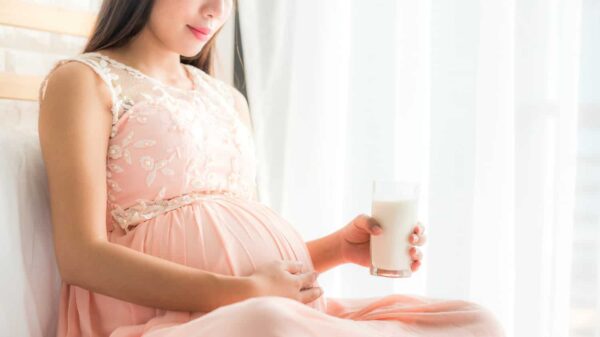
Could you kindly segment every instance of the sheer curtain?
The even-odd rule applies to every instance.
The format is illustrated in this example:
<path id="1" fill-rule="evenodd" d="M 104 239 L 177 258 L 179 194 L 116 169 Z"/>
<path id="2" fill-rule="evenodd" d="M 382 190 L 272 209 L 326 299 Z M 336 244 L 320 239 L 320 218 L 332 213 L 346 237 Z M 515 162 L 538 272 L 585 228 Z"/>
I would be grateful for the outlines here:
<path id="1" fill-rule="evenodd" d="M 419 181 L 423 187 L 418 211 L 428 236 L 422 268 L 409 279 L 372 278 L 366 268 L 344 264 L 321 276 L 326 296 L 357 297 L 378 296 L 393 292 L 472 300 L 490 308 L 501 320 L 510 336 L 569 336 L 570 315 L 570 288 L 574 218 L 582 11 L 581 0 L 517 0 L 497 1 L 469 0 L 327 0 L 250 0 L 240 1 L 240 20 L 248 98 L 253 118 L 259 161 L 259 198 L 284 215 L 309 241 L 338 229 L 360 213 L 370 213 L 371 180 L 380 178 Z"/>

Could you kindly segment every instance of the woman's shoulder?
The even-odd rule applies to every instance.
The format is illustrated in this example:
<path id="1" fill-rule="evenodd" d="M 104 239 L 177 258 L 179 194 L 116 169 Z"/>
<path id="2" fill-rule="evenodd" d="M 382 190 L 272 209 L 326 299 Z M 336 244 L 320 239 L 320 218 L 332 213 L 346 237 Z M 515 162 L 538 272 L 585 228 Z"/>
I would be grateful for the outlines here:
<path id="1" fill-rule="evenodd" d="M 64 120 L 75 119 L 79 120 L 78 116 L 84 116 L 91 120 L 104 121 L 106 117 L 111 117 L 114 123 L 116 116 L 113 95 L 113 91 L 90 65 L 85 62 L 70 62 L 74 60 L 82 60 L 77 57 L 71 57 L 58 60 L 41 83 L 39 91 L 39 113 L 53 116 L 60 125 Z"/>
<path id="2" fill-rule="evenodd" d="M 48 74 L 52 73 L 59 68 L 63 68 L 65 65 L 67 68 L 82 69 L 87 69 L 82 72 L 90 72 L 87 70 L 92 70 L 97 73 L 102 73 L 99 75 L 105 75 L 107 65 L 97 53 L 93 52 L 86 52 L 72 55 L 58 59 L 51 68 Z"/>
<path id="3" fill-rule="evenodd" d="M 39 92 L 39 102 L 44 100 L 49 86 L 56 92 L 82 91 L 84 93 L 92 93 L 96 92 L 101 94 L 105 94 L 110 98 L 108 88 L 104 88 L 103 79 L 104 74 L 99 74 L 99 69 L 92 65 L 85 54 L 78 55 L 58 60 L 46 75 L 42 81 Z"/>
<path id="4" fill-rule="evenodd" d="M 103 90 L 104 83 L 108 80 L 106 71 L 103 70 L 101 62 L 91 53 L 83 53 L 60 59 L 55 62 L 42 81 L 39 90 L 39 102 L 44 100 L 49 86 L 53 87 L 58 91 L 68 90 L 75 91 L 83 90 L 85 92 L 94 92 L 89 89 L 98 89 L 98 91 L 106 91 L 107 87 Z"/>
<path id="5" fill-rule="evenodd" d="M 90 132 L 110 133 L 111 118 L 112 114 L 110 110 L 111 104 L 111 97 L 108 89 L 89 67 L 77 62 L 63 62 L 53 69 L 45 80 L 40 91 L 39 108 L 40 124 L 45 123 L 52 126 L 73 130 L 83 128 Z"/>

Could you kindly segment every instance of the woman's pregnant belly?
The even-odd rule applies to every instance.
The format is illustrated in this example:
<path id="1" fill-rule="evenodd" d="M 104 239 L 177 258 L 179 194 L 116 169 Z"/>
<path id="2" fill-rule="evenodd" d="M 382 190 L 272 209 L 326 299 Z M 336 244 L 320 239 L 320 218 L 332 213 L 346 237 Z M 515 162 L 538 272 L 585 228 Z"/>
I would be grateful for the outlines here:
<path id="1" fill-rule="evenodd" d="M 140 252 L 206 271 L 233 276 L 247 276 L 253 274 L 256 268 L 265 263 L 275 260 L 295 260 L 304 262 L 305 271 L 314 270 L 305 242 L 289 223 L 266 205 L 254 201 L 224 196 L 198 200 L 162 214 L 140 223 L 128 233 L 116 229 L 108 233 L 108 240 L 112 243 L 121 245 Z M 61 324 L 68 324 L 71 329 L 78 329 L 82 322 L 97 322 L 102 329 L 107 329 L 106 333 L 117 327 L 128 329 L 133 325 L 143 325 L 154 320 L 158 322 L 183 322 L 207 314 L 203 312 L 187 312 L 173 311 L 132 303 L 116 298 L 63 282 L 61 286 Z M 327 300 L 323 295 L 316 300 L 305 305 L 326 313 Z M 70 321 L 66 322 L 66 317 L 70 317 Z M 313 284 L 319 286 L 318 281 Z"/>
<path id="2" fill-rule="evenodd" d="M 274 260 L 292 260 L 304 262 L 304 272 L 314 269 L 307 247 L 301 236 L 290 223 L 267 206 L 258 202 L 244 199 L 224 196 L 218 198 L 202 199 L 159 215 L 141 223 L 134 229 L 125 234 L 119 231 L 109 232 L 109 241 L 155 256 L 188 266 L 221 274 L 236 276 L 250 276 L 259 266 Z M 319 307 L 325 302 L 315 301 L 311 306 Z M 314 285 L 319 285 L 317 280 Z"/>

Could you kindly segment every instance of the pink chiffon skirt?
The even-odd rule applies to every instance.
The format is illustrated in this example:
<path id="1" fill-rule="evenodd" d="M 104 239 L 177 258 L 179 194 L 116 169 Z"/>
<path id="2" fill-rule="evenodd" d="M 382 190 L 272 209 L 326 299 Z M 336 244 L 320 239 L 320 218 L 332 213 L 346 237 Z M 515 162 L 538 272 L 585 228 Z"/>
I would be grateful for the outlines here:
<path id="1" fill-rule="evenodd" d="M 461 300 L 445 300 L 413 295 L 398 294 L 369 298 L 335 298 L 327 296 L 327 288 L 319 299 L 307 304 L 286 298 L 273 296 L 256 297 L 218 308 L 209 312 L 191 312 L 171 311 L 130 303 L 62 282 L 57 336 L 62 337 L 142 337 L 265 337 L 276 336 L 295 337 L 424 336 L 465 337 L 470 336 L 493 337 L 504 336 L 504 332 L 493 315 L 485 308 L 475 303 Z M 312 264 L 305 242 L 291 224 L 267 206 L 259 202 L 228 196 L 216 196 L 180 207 L 141 223 L 129 232 L 114 230 L 109 233 L 109 240 L 113 243 L 191 267 L 229 275 L 250 275 L 259 265 L 277 259 L 302 261 L 312 270 Z"/>

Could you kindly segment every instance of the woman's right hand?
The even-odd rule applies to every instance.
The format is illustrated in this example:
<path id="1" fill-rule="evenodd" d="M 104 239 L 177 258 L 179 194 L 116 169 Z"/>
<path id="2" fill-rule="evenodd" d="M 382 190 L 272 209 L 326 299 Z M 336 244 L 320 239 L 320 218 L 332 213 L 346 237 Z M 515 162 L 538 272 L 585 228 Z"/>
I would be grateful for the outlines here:
<path id="1" fill-rule="evenodd" d="M 250 277 L 251 283 L 253 284 L 254 296 L 281 296 L 297 300 L 303 303 L 309 303 L 315 300 L 322 295 L 322 291 L 321 287 L 313 287 L 313 283 L 316 281 L 318 274 L 315 270 L 302 273 L 303 262 L 286 260 L 286 261 L 275 260 L 258 267 Z"/>

